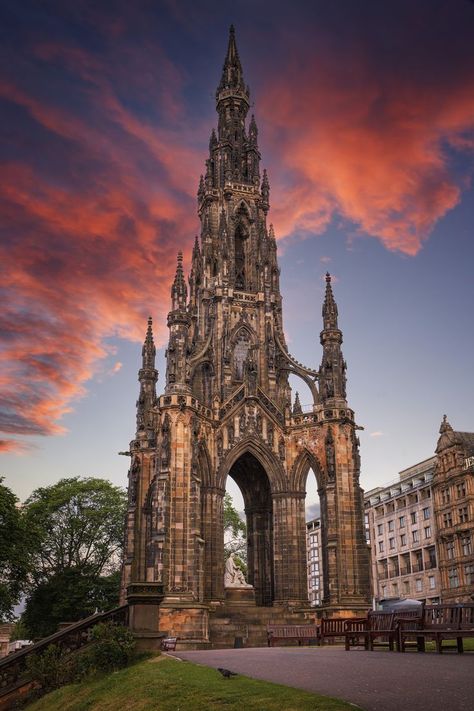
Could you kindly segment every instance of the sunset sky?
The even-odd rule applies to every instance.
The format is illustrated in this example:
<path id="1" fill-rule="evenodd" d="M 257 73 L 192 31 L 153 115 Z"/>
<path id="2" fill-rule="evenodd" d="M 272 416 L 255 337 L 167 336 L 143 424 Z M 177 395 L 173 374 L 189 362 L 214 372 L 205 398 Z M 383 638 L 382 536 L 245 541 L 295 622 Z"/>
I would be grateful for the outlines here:
<path id="1" fill-rule="evenodd" d="M 2 304 L 0 316 L 0 447 L 3 452 L 0 473 L 22 500 L 35 488 L 69 475 L 102 476 L 124 486 L 129 460 L 120 456 L 134 434 L 140 352 L 149 313 L 153 316 L 162 391 L 170 287 L 178 248 L 183 250 L 186 270 L 198 224 L 195 195 L 216 118 L 214 96 L 226 50 L 229 24 L 235 23 L 239 51 L 259 131 L 259 145 L 270 180 L 270 218 L 278 237 L 286 335 L 294 357 L 314 368 L 322 358 L 319 337 L 325 271 L 333 273 L 348 370 L 348 397 L 361 427 L 362 484 L 366 489 L 396 479 L 398 471 L 432 455 L 444 412 L 455 429 L 474 432 L 474 185 L 474 2 L 467 0 L 345 0 L 302 2 L 130 0 L 2 0 L 0 14 L 0 257 Z M 304 386 L 298 388 L 303 405 L 310 402 Z"/>

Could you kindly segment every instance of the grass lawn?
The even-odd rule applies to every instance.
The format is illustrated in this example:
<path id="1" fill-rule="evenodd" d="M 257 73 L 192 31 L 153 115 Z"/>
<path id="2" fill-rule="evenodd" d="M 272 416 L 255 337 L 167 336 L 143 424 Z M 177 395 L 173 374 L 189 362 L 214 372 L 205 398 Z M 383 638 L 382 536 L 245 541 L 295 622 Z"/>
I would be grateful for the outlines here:
<path id="1" fill-rule="evenodd" d="M 222 710 L 235 711 L 354 711 L 354 706 L 345 702 L 287 687 L 241 676 L 225 679 L 214 669 L 164 657 L 154 657 L 107 676 L 64 687 L 51 693 L 27 707 L 28 711 L 209 711 Z"/>

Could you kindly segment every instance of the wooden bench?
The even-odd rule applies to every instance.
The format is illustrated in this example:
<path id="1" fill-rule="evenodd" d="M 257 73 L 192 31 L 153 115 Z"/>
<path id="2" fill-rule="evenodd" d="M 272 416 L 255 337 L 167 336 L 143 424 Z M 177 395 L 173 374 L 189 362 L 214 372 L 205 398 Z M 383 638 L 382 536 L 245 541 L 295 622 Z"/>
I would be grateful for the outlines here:
<path id="1" fill-rule="evenodd" d="M 161 646 L 161 651 L 175 651 L 178 637 L 166 637 L 162 639 L 160 647 Z"/>
<path id="2" fill-rule="evenodd" d="M 457 652 L 463 653 L 463 637 L 474 637 L 474 604 L 470 603 L 452 605 L 446 604 L 427 606 L 426 605 L 421 616 L 408 620 L 401 619 L 398 623 L 398 649 L 402 652 L 406 651 L 406 645 L 408 640 L 416 640 L 418 652 L 425 652 L 425 640 L 435 640 L 437 654 L 443 652 L 443 640 L 456 640 Z"/>
<path id="3" fill-rule="evenodd" d="M 345 638 L 345 623 L 350 621 L 356 624 L 357 622 L 366 623 L 367 618 L 351 618 L 350 620 L 347 618 L 322 618 L 320 622 L 320 632 L 319 636 L 320 644 L 324 646 L 325 640 L 337 638 Z"/>
<path id="4" fill-rule="evenodd" d="M 284 640 L 297 640 L 299 647 L 304 641 L 316 640 L 317 642 L 319 633 L 317 625 L 267 625 L 267 642 L 269 647 L 275 645 L 275 643 Z"/>
<path id="5" fill-rule="evenodd" d="M 359 646 L 362 639 L 365 649 L 372 651 L 377 646 L 388 646 L 390 651 L 394 651 L 394 646 L 397 640 L 397 629 L 395 626 L 395 613 L 391 612 L 387 612 L 369 611 L 368 616 L 365 620 L 360 619 L 352 620 L 347 620 L 345 624 L 345 648 L 348 652 L 351 646 Z"/>

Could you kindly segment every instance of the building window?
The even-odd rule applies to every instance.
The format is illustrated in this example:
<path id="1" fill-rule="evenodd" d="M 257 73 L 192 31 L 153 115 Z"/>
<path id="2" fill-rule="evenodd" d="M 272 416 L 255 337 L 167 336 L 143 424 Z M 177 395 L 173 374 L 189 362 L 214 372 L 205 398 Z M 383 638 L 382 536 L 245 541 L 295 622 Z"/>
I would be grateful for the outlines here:
<path id="1" fill-rule="evenodd" d="M 424 527 L 424 534 L 425 538 L 430 538 L 432 534 L 431 527 L 432 526 L 428 526 Z"/>
<path id="2" fill-rule="evenodd" d="M 389 547 L 390 549 L 394 549 L 395 547 L 395 540 L 394 538 L 390 538 L 389 541 Z"/>
<path id="3" fill-rule="evenodd" d="M 446 553 L 447 559 L 451 560 L 454 559 L 455 555 L 455 544 L 454 540 L 453 540 L 446 542 Z"/>
<path id="4" fill-rule="evenodd" d="M 412 512 L 411 515 L 411 523 L 414 524 L 417 522 L 417 512 Z"/>
<path id="5" fill-rule="evenodd" d="M 403 582 L 404 588 L 404 593 L 407 597 L 409 594 L 409 581 L 407 580 Z"/>
<path id="6" fill-rule="evenodd" d="M 386 596 L 386 585 L 382 585 L 381 588 L 381 592 L 382 598 L 385 598 Z"/>
<path id="7" fill-rule="evenodd" d="M 423 588 L 422 579 L 416 579 L 415 586 L 416 592 L 422 592 Z"/>
<path id="8" fill-rule="evenodd" d="M 456 567 L 455 567 L 448 569 L 448 582 L 449 588 L 456 588 L 459 586 L 459 582 L 458 571 Z"/>
<path id="9" fill-rule="evenodd" d="M 464 566 L 464 570 L 466 582 L 469 586 L 474 584 L 474 563 L 469 563 Z"/>
<path id="10" fill-rule="evenodd" d="M 450 502 L 450 492 L 448 488 L 444 489 L 441 492 L 442 503 L 445 504 Z"/>
<path id="11" fill-rule="evenodd" d="M 458 498 L 462 498 L 466 496 L 466 485 L 465 481 L 461 481 L 463 482 L 458 483 L 456 489 Z"/>
<path id="12" fill-rule="evenodd" d="M 401 534 L 400 538 L 400 542 L 401 546 L 403 546 L 407 545 L 407 538 L 406 534 Z"/>
<path id="13" fill-rule="evenodd" d="M 428 520 L 429 519 L 431 515 L 430 509 L 431 508 L 427 507 L 423 509 L 423 516 L 424 520 Z"/>
<path id="14" fill-rule="evenodd" d="M 428 563 L 426 567 L 432 568 L 432 569 L 437 567 L 436 554 L 435 547 L 433 546 L 434 547 L 426 548 L 426 551 L 428 555 Z"/>
<path id="15" fill-rule="evenodd" d="M 378 524 L 377 529 L 378 534 L 379 536 L 383 534 L 383 524 Z"/>
<path id="16" fill-rule="evenodd" d="M 448 512 L 443 514 L 443 526 L 446 528 L 448 528 L 452 526 L 452 516 L 451 512 Z"/>
<path id="17" fill-rule="evenodd" d="M 379 541 L 379 552 L 382 553 L 384 552 L 384 543 L 383 541 Z"/>
<path id="18" fill-rule="evenodd" d="M 394 530 L 394 522 L 393 520 L 389 520 L 388 523 L 388 531 L 391 532 Z"/>
<path id="19" fill-rule="evenodd" d="M 419 542 L 419 533 L 418 529 L 414 529 L 412 532 L 412 540 L 414 543 Z"/>
<path id="20" fill-rule="evenodd" d="M 406 524 L 406 517 L 404 516 L 400 516 L 399 519 L 399 528 L 404 528 Z"/>
<path id="21" fill-rule="evenodd" d="M 428 578 L 430 590 L 435 589 L 436 585 L 435 578 L 434 576 L 429 576 Z"/>
<path id="22" fill-rule="evenodd" d="M 460 507 L 458 510 L 459 516 L 459 523 L 463 523 L 468 521 L 468 508 L 469 507 L 465 506 L 464 507 Z"/>
<path id="23" fill-rule="evenodd" d="M 470 555 L 472 552 L 471 536 L 468 534 L 469 535 L 464 535 L 461 537 L 461 541 L 462 551 L 463 555 Z"/>

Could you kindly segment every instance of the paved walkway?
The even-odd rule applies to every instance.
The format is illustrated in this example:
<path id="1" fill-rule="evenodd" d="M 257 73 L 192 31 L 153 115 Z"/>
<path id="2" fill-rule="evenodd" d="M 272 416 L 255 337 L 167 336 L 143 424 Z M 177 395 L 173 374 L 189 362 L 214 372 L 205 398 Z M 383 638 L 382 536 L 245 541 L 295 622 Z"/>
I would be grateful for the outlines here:
<path id="1" fill-rule="evenodd" d="M 329 646 L 308 648 L 286 647 L 179 652 L 173 653 L 182 659 L 213 667 L 223 667 L 251 677 L 279 683 L 330 696 L 337 697 L 356 704 L 366 711 L 471 711 L 474 707 L 474 653 L 461 655 L 449 652 L 438 655 L 434 653 L 419 654 L 415 652 L 401 654 L 394 652 L 354 650 L 347 652 L 342 648 Z"/>

